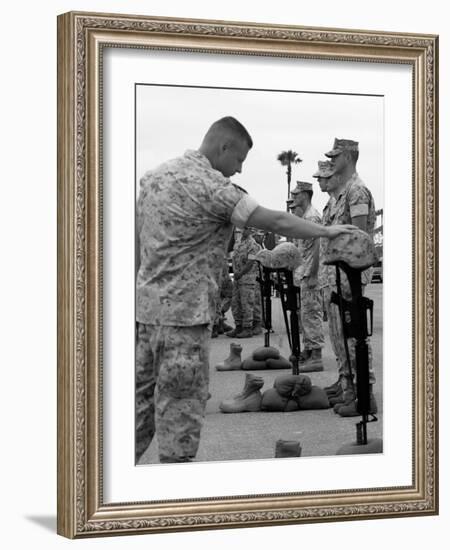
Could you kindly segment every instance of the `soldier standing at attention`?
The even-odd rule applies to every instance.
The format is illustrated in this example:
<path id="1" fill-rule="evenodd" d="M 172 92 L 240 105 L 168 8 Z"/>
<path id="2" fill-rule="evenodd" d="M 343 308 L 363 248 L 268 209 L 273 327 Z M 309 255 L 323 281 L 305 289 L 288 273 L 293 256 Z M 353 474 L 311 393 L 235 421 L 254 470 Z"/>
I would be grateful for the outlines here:
<path id="1" fill-rule="evenodd" d="M 303 350 L 299 373 L 323 371 L 322 354 L 322 349 L 324 345 L 324 337 L 322 323 L 322 304 L 318 278 L 320 239 L 316 238 L 308 239 L 298 239 L 296 243 L 301 253 L 302 262 L 295 272 L 294 277 L 295 284 L 300 287 L 301 303 L 301 322 L 303 334 Z M 303 219 L 316 223 L 321 223 L 321 216 L 311 203 L 313 192 L 311 183 L 299 181 L 296 188 L 291 192 L 294 201 L 293 205 L 299 209 Z"/>
<path id="2" fill-rule="evenodd" d="M 331 227 L 335 224 L 350 223 L 358 227 L 373 237 L 376 219 L 374 199 L 370 191 L 364 184 L 356 171 L 356 165 L 359 155 L 358 142 L 346 139 L 335 139 L 333 149 L 324 154 L 332 160 L 330 165 L 333 175 L 328 179 L 327 190 L 332 196 L 326 222 Z M 355 343 L 354 337 L 347 340 L 351 365 L 350 370 L 344 345 L 343 329 L 338 306 L 329 302 L 329 297 L 332 291 L 337 291 L 336 270 L 335 266 L 328 266 L 327 271 L 328 283 L 326 301 L 328 309 L 328 325 L 333 348 L 337 354 L 337 359 L 339 367 L 339 383 L 342 390 L 337 396 L 334 410 L 341 416 L 358 416 L 355 398 L 355 376 L 356 372 Z M 372 365 L 372 354 L 369 342 L 369 374 L 371 401 L 371 412 L 376 413 L 377 407 L 372 389 L 375 382 L 375 378 Z M 343 297 L 347 300 L 351 299 L 351 291 L 346 275 L 341 271 L 341 286 Z M 363 290 L 366 283 L 370 282 L 371 268 L 362 273 Z"/>
<path id="3" fill-rule="evenodd" d="M 329 199 L 322 211 L 322 224 L 326 226 L 330 225 L 330 212 L 332 201 L 334 200 L 331 194 L 328 190 L 328 183 L 333 174 L 330 161 L 318 161 L 318 170 L 311 176 L 317 179 L 321 192 L 328 193 Z M 325 302 L 325 289 L 328 285 L 327 271 L 328 267 L 323 264 L 323 259 L 328 242 L 326 239 L 321 239 L 320 242 L 319 267 L 319 286 L 321 295 L 323 314 L 323 320 L 325 323 L 328 319 L 327 309 Z"/>
<path id="4" fill-rule="evenodd" d="M 186 462 L 194 459 L 198 449 L 209 384 L 209 349 L 222 270 L 233 228 L 250 226 L 295 238 L 322 237 L 332 238 L 355 229 L 350 226 L 325 227 L 305 221 L 287 213 L 262 207 L 241 188 L 231 183 L 229 178 L 240 171 L 253 142 L 247 130 L 234 117 L 226 117 L 214 122 L 207 132 L 198 150 L 189 150 L 182 156 L 168 161 L 143 175 L 137 209 L 136 232 L 137 263 L 136 302 L 137 337 L 136 345 L 136 463 L 157 433 L 160 462 Z"/>
<path id="5" fill-rule="evenodd" d="M 233 294 L 231 306 L 233 316 L 235 323 L 235 328 L 232 332 L 227 332 L 227 336 L 238 338 L 248 338 L 253 336 L 254 317 L 256 278 L 258 275 L 258 266 L 256 262 L 248 259 L 248 255 L 255 255 L 261 250 L 261 246 L 254 240 L 251 228 L 246 227 L 243 231 L 241 239 L 234 250 L 232 258 L 234 278 L 233 289 Z"/>
<path id="6" fill-rule="evenodd" d="M 260 284 L 256 281 L 255 290 L 254 306 L 253 315 L 253 328 L 252 330 L 254 337 L 263 333 L 262 324 L 263 324 L 262 317 L 262 304 L 261 289 Z M 258 245 L 263 249 L 265 248 L 264 243 L 264 233 L 261 231 L 257 231 L 253 236 Z M 259 271 L 257 268 L 257 276 L 259 276 Z"/>

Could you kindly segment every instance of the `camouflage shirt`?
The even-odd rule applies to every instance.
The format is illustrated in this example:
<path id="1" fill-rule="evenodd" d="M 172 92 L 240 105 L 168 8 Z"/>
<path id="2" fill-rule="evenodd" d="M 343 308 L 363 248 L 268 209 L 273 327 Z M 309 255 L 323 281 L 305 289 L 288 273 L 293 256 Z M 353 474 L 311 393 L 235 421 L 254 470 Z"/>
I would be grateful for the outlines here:
<path id="1" fill-rule="evenodd" d="M 299 249 L 302 257 L 302 263 L 295 271 L 295 279 L 299 281 L 305 277 L 308 277 L 315 274 L 312 273 L 314 261 L 314 252 L 316 244 L 316 238 L 310 238 L 308 239 L 296 239 L 295 243 Z M 322 220 L 318 211 L 317 211 L 311 204 L 303 214 L 302 218 L 308 221 L 320 224 Z"/>
<path id="2" fill-rule="evenodd" d="M 348 181 L 344 188 L 336 198 L 331 202 L 329 215 L 330 225 L 343 224 L 351 224 L 354 217 L 361 216 L 367 216 L 367 228 L 366 232 L 373 238 L 376 222 L 375 203 L 371 192 L 364 184 L 356 172 L 355 172 Z M 335 285 L 335 266 L 329 266 L 327 272 L 328 284 Z M 369 282 L 365 276 L 363 271 L 363 283 Z"/>
<path id="3" fill-rule="evenodd" d="M 233 265 L 233 273 L 240 273 L 248 261 L 248 254 L 257 254 L 262 248 L 254 239 L 251 235 L 245 239 L 241 240 L 234 250 L 232 259 Z M 257 261 L 252 261 L 252 268 L 244 275 L 239 278 L 239 283 L 254 283 L 259 272 Z"/>
<path id="4" fill-rule="evenodd" d="M 173 326 L 190 326 L 209 323 L 214 320 L 216 303 L 227 246 L 234 226 L 243 227 L 258 204 L 241 189 L 212 167 L 207 158 L 198 151 L 189 150 L 183 156 L 166 162 L 154 170 L 147 172 L 141 180 L 141 188 L 137 208 L 137 232 L 140 244 L 140 263 L 136 286 L 136 321 L 147 324 Z"/>
<path id="5" fill-rule="evenodd" d="M 320 247 L 319 270 L 319 287 L 323 288 L 328 285 L 328 266 L 323 264 L 323 260 L 325 256 L 325 251 L 328 245 L 329 240 L 321 237 L 320 242 Z M 331 195 L 322 212 L 322 224 L 325 226 L 331 225 L 330 213 L 334 199 Z"/>

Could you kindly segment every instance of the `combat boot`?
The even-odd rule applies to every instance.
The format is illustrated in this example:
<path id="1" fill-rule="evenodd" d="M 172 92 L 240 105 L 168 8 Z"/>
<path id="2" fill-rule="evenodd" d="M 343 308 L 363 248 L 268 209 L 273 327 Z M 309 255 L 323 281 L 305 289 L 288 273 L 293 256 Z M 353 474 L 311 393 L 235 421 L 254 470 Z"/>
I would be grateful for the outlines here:
<path id="1" fill-rule="evenodd" d="M 230 354 L 228 358 L 222 363 L 216 364 L 216 370 L 219 371 L 240 370 L 242 365 L 241 352 L 242 354 L 242 345 L 235 343 L 230 343 Z"/>
<path id="2" fill-rule="evenodd" d="M 336 393 L 332 394 L 327 394 L 330 406 L 334 407 L 336 405 L 340 406 L 340 405 L 344 404 L 344 393 L 341 387 Z"/>
<path id="3" fill-rule="evenodd" d="M 261 389 L 264 385 L 264 381 L 262 377 L 256 375 L 251 373 L 246 373 L 245 378 L 244 386 L 241 392 L 237 393 L 233 397 L 234 400 L 238 399 L 239 400 L 244 399 L 254 392 Z"/>
<path id="4" fill-rule="evenodd" d="M 323 388 L 327 394 L 328 395 L 330 396 L 337 393 L 340 393 L 342 390 L 341 378 L 339 377 L 337 381 L 330 385 Z"/>
<path id="5" fill-rule="evenodd" d="M 242 331 L 242 326 L 240 325 L 236 325 L 236 327 L 230 331 L 226 332 L 226 336 L 230 337 L 231 338 L 235 338 L 238 333 Z"/>
<path id="6" fill-rule="evenodd" d="M 353 401 L 354 403 L 355 397 L 355 392 L 352 385 L 350 385 L 349 379 L 344 380 L 344 385 L 347 389 L 343 389 L 342 394 L 337 395 L 335 399 L 330 398 L 329 400 L 330 404 L 334 403 L 333 409 L 336 414 L 339 414 L 340 409 L 344 406 L 350 406 Z"/>
<path id="7" fill-rule="evenodd" d="M 318 348 L 311 350 L 311 355 L 299 369 L 299 373 L 314 372 L 318 372 L 324 370 L 322 359 L 322 349 Z"/>
<path id="8" fill-rule="evenodd" d="M 352 401 L 341 406 L 338 410 L 338 414 L 342 417 L 352 417 L 361 415 L 357 409 L 357 400 L 353 399 Z M 376 401 L 372 391 L 372 387 L 370 387 L 370 401 L 369 414 L 376 414 L 378 410 Z"/>
<path id="9" fill-rule="evenodd" d="M 306 349 L 305 349 L 301 351 L 299 358 L 299 364 L 301 365 L 303 364 L 310 358 L 312 350 Z"/>
<path id="10" fill-rule="evenodd" d="M 222 319 L 222 325 L 224 333 L 226 333 L 233 330 L 233 327 L 232 327 L 226 323 L 225 319 Z"/>
<path id="11" fill-rule="evenodd" d="M 275 454 L 275 458 L 300 457 L 302 449 L 299 442 L 294 440 L 290 441 L 291 440 L 281 440 L 281 439 L 276 442 Z"/>
<path id="12" fill-rule="evenodd" d="M 243 328 L 241 331 L 236 334 L 236 338 L 251 338 L 253 335 L 252 329 L 250 328 Z"/>
<path id="13" fill-rule="evenodd" d="M 263 333 L 263 330 L 261 324 L 257 323 L 253 326 L 252 331 L 253 336 L 255 336 L 259 335 Z"/>
<path id="14" fill-rule="evenodd" d="M 260 377 L 247 372 L 245 379 L 244 387 L 242 391 L 230 399 L 220 403 L 219 407 L 222 412 L 227 413 L 256 412 L 261 410 L 261 405 L 262 395 L 260 390 L 264 384 L 264 380 Z"/>

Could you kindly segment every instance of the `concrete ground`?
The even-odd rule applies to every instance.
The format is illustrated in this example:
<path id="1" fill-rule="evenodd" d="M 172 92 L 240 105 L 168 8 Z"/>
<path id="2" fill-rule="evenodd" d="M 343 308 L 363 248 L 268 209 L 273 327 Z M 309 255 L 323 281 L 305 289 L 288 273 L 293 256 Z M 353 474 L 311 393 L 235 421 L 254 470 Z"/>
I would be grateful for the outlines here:
<path id="1" fill-rule="evenodd" d="M 210 359 L 210 388 L 211 398 L 208 402 L 199 450 L 196 458 L 197 462 L 273 458 L 277 439 L 296 440 L 300 442 L 303 456 L 334 456 L 342 445 L 356 441 L 356 424 L 361 417 L 343 418 L 333 412 L 333 408 L 322 410 L 298 411 L 287 413 L 266 412 L 225 414 L 219 411 L 220 402 L 231 397 L 242 390 L 246 371 L 217 372 L 215 366 L 229 356 L 230 342 L 240 342 L 243 348 L 242 359 L 250 356 L 253 350 L 264 345 L 264 335 L 238 340 L 222 335 L 212 341 Z M 371 341 L 373 356 L 373 365 L 377 382 L 374 391 L 378 406 L 377 422 L 368 423 L 368 439 L 382 438 L 383 418 L 382 393 L 383 381 L 382 358 L 382 284 L 370 284 L 365 295 L 374 300 L 374 326 Z M 337 379 L 336 361 L 330 345 L 327 323 L 324 323 L 325 335 L 325 346 L 323 353 L 324 371 L 309 374 L 313 384 L 322 387 L 329 385 Z M 273 299 L 273 322 L 274 333 L 270 335 L 270 344 L 278 348 L 284 357 L 289 357 L 290 353 L 281 307 L 279 300 Z M 274 379 L 281 374 L 289 374 L 291 370 L 251 371 L 264 379 L 263 392 L 273 386 Z M 139 462 L 142 464 L 158 463 L 157 443 L 155 439 Z M 231 313 L 228 313 L 228 323 L 232 318 Z"/>

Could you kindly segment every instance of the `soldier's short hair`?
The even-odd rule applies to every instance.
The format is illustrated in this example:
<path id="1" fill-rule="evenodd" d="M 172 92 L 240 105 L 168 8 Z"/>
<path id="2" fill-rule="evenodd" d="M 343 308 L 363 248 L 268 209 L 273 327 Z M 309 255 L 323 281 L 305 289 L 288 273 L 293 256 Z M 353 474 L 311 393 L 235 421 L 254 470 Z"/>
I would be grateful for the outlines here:
<path id="1" fill-rule="evenodd" d="M 250 149 L 253 145 L 253 141 L 249 133 L 245 127 L 235 118 L 231 116 L 226 116 L 214 122 L 209 129 L 206 135 L 206 137 L 217 132 L 228 132 L 244 140 L 247 144 Z"/>

